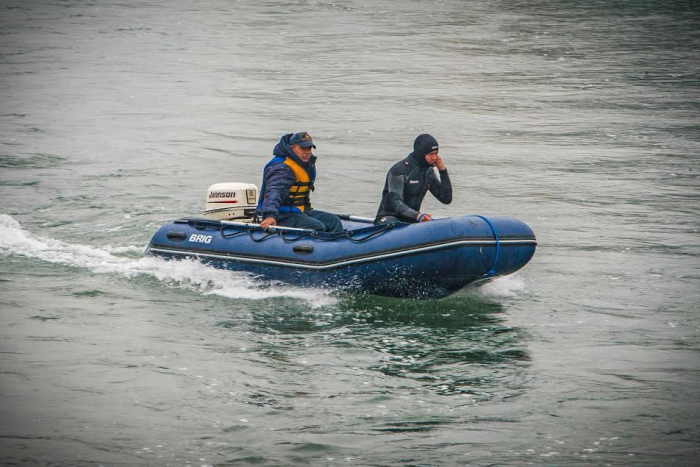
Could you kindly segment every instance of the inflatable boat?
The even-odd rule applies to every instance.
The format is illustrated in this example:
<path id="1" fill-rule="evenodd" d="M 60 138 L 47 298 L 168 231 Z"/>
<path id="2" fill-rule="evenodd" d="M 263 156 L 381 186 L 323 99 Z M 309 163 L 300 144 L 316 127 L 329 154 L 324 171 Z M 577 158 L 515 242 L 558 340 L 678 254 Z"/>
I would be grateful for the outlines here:
<path id="1" fill-rule="evenodd" d="M 524 223 L 514 218 L 473 215 L 438 219 L 417 224 L 393 223 L 375 226 L 372 219 L 347 215 L 341 216 L 345 231 L 336 234 L 284 227 L 274 227 L 264 230 L 250 218 L 254 212 L 257 189 L 249 184 L 218 184 L 210 187 L 204 217 L 186 217 L 165 224 L 155 233 L 144 254 L 171 259 L 193 258 L 215 267 L 249 273 L 265 280 L 277 281 L 303 287 L 321 287 L 344 291 L 369 293 L 388 296 L 431 299 L 444 297 L 470 284 L 483 283 L 519 270 L 534 256 L 537 242 L 533 231 Z"/>

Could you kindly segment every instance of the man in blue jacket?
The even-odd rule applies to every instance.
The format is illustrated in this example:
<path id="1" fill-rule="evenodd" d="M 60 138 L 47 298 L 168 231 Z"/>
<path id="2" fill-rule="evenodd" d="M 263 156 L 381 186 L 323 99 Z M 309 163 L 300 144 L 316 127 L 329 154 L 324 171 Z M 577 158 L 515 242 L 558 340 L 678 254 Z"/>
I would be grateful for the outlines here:
<path id="1" fill-rule="evenodd" d="M 435 138 L 428 134 L 421 134 L 414 140 L 414 151 L 405 158 L 392 166 L 387 175 L 379 208 L 375 220 L 375 224 L 381 224 L 400 221 L 410 223 L 424 222 L 433 220 L 431 214 L 420 211 L 422 202 L 428 190 L 443 204 L 450 204 L 452 200 L 452 185 L 446 167 L 439 155 L 439 147 Z M 434 168 L 438 169 L 437 175 Z"/>
<path id="2" fill-rule="evenodd" d="M 310 194 L 314 189 L 316 156 L 311 153 L 316 148 L 310 135 L 306 132 L 283 135 L 273 151 L 274 158 L 265 165 L 258 207 L 258 216 L 263 217 L 260 226 L 264 229 L 275 225 L 324 231 L 334 233 L 342 232 L 343 228 L 338 215 L 312 209 L 310 201 Z"/>

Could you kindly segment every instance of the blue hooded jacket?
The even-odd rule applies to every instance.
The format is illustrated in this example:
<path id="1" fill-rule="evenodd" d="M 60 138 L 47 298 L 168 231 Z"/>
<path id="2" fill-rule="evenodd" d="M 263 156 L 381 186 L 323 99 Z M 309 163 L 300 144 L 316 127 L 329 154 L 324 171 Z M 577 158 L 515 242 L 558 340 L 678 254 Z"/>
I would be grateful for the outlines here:
<path id="1" fill-rule="evenodd" d="M 289 194 L 290 189 L 296 182 L 296 178 L 291 168 L 283 162 L 287 158 L 293 160 L 306 171 L 312 184 L 309 190 L 313 190 L 313 183 L 315 179 L 315 166 L 316 156 L 312 155 L 307 164 L 303 163 L 294 153 L 289 143 L 292 134 L 285 134 L 273 150 L 274 157 L 264 168 L 263 178 L 258 206 L 258 215 L 263 219 L 271 217 L 277 220 L 280 212 L 280 207 Z"/>

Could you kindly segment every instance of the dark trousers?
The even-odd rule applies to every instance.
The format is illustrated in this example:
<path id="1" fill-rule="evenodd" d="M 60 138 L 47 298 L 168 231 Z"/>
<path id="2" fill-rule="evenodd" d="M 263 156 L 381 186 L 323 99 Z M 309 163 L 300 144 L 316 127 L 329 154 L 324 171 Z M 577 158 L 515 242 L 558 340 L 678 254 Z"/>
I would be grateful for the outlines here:
<path id="1" fill-rule="evenodd" d="M 343 231 L 342 223 L 339 217 L 334 214 L 316 210 L 308 210 L 303 213 L 279 213 L 277 221 L 277 225 L 282 226 L 315 230 L 333 233 L 339 233 Z"/>

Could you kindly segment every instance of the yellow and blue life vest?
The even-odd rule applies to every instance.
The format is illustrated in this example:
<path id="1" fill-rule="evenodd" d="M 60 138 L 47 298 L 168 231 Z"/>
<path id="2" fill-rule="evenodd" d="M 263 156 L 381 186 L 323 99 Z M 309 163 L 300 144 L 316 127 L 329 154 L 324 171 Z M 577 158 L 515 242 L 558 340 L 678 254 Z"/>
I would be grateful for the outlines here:
<path id="1" fill-rule="evenodd" d="M 283 163 L 292 169 L 294 175 L 296 180 L 290 188 L 288 195 L 282 201 L 279 208 L 279 212 L 295 212 L 299 213 L 311 208 L 310 201 L 310 192 L 314 189 L 313 186 L 315 179 L 315 168 L 312 164 L 310 173 L 305 170 L 301 165 L 289 157 L 275 156 L 265 165 L 264 174 L 269 167 L 275 164 Z M 259 209 L 261 212 L 265 191 L 265 183 L 263 182 L 261 189 L 261 195 L 259 199 Z"/>

